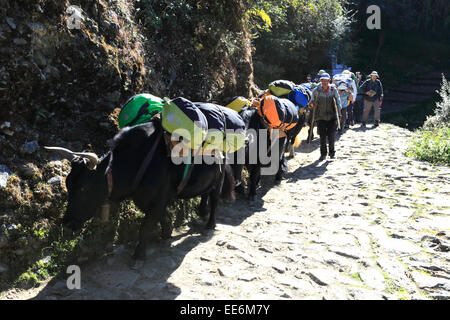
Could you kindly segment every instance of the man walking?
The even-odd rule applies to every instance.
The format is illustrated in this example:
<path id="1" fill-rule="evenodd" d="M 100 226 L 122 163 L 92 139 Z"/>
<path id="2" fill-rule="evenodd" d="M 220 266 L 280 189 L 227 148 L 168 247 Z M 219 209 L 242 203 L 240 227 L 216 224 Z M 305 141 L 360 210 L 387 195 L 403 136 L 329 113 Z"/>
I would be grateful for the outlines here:
<path id="1" fill-rule="evenodd" d="M 337 122 L 339 121 L 341 105 L 337 88 L 333 85 L 330 84 L 331 79 L 329 73 L 323 73 L 320 78 L 321 84 L 312 91 L 313 99 L 311 104 L 313 107 L 314 121 L 317 121 L 318 131 L 320 138 L 320 161 L 324 160 L 328 154 L 333 160 L 335 156 L 335 138 L 337 126 Z M 328 151 L 327 148 L 327 139 L 328 141 Z"/>
<path id="2" fill-rule="evenodd" d="M 377 127 L 379 125 L 380 117 L 380 111 L 382 103 L 383 95 L 383 89 L 381 81 L 379 80 L 379 76 L 377 72 L 373 71 L 370 75 L 370 79 L 368 79 L 361 85 L 360 90 L 365 95 L 364 100 L 364 110 L 362 118 L 362 123 L 361 127 L 366 127 L 366 123 L 372 107 L 374 108 L 374 127 Z"/>

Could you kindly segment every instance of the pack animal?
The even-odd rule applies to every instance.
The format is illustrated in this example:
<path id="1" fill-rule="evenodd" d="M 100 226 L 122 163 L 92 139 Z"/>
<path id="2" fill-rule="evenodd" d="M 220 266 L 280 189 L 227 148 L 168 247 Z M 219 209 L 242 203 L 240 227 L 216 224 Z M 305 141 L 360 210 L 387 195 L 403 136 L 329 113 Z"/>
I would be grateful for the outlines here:
<path id="1" fill-rule="evenodd" d="M 100 159 L 93 153 L 76 153 L 66 149 L 57 147 L 47 147 L 47 149 L 57 152 L 71 161 L 71 171 L 67 177 L 66 182 L 68 193 L 68 201 L 67 210 L 64 215 L 63 224 L 72 230 L 79 230 L 87 220 L 94 216 L 101 206 L 109 201 L 116 206 L 125 199 L 132 199 L 138 208 L 146 214 L 139 232 L 139 240 L 133 256 L 136 261 L 141 261 L 145 259 L 146 247 L 146 235 L 148 228 L 154 228 L 159 221 L 161 225 L 163 238 L 170 238 L 171 230 L 166 208 L 173 199 L 189 199 L 198 196 L 202 198 L 199 211 L 201 215 L 206 216 L 209 212 L 209 218 L 206 225 L 206 229 L 214 229 L 216 224 L 215 213 L 220 196 L 228 200 L 234 200 L 234 182 L 231 167 L 216 163 L 210 164 L 193 164 L 192 173 L 185 187 L 179 192 L 177 188 L 182 180 L 185 165 L 173 163 L 169 156 L 160 121 L 156 119 L 144 124 L 125 128 L 114 137 L 112 149 Z"/>

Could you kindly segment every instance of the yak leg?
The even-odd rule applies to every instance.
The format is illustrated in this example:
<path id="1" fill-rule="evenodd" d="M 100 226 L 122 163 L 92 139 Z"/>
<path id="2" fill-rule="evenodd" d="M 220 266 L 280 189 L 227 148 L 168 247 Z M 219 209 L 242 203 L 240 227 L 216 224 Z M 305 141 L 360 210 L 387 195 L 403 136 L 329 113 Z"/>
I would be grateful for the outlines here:
<path id="1" fill-rule="evenodd" d="M 279 149 L 280 151 L 278 160 L 279 164 L 277 173 L 275 177 L 275 183 L 278 184 L 281 182 L 283 173 L 287 172 L 288 168 L 287 167 L 287 161 L 285 157 L 284 152 L 282 152 L 286 143 L 287 138 L 285 137 L 279 139 Z"/>
<path id="2" fill-rule="evenodd" d="M 208 200 L 209 194 L 206 194 L 201 196 L 201 201 L 199 207 L 199 216 L 204 220 L 206 220 L 207 217 L 209 212 L 209 207 Z"/>
<path id="3" fill-rule="evenodd" d="M 209 194 L 210 206 L 210 213 L 208 221 L 205 229 L 214 230 L 216 226 L 216 222 L 215 213 L 218 203 L 220 195 L 220 194 L 219 190 L 215 189 Z"/>
<path id="4" fill-rule="evenodd" d="M 242 176 L 243 164 L 235 164 L 231 167 L 233 167 L 233 174 L 235 181 L 235 189 L 238 193 L 242 193 L 243 195 L 244 191 L 245 193 L 244 186 L 242 179 Z"/>
<path id="5" fill-rule="evenodd" d="M 161 217 L 160 221 L 161 227 L 161 238 L 164 240 L 170 239 L 173 229 L 171 225 L 171 221 L 170 217 L 166 214 L 165 214 Z"/>
<path id="6" fill-rule="evenodd" d="M 256 191 L 261 175 L 261 169 L 260 165 L 256 164 L 248 165 L 249 169 L 250 182 L 249 193 L 249 199 L 253 202 L 256 198 Z"/>
<path id="7" fill-rule="evenodd" d="M 158 222 L 163 220 L 163 218 L 166 213 L 166 201 L 162 201 L 151 208 L 151 215 L 150 210 L 146 210 L 144 220 L 141 225 L 139 232 L 139 241 L 134 253 L 133 258 L 137 260 L 144 260 L 146 255 L 147 240 L 147 236 L 151 228 L 156 228 Z"/>

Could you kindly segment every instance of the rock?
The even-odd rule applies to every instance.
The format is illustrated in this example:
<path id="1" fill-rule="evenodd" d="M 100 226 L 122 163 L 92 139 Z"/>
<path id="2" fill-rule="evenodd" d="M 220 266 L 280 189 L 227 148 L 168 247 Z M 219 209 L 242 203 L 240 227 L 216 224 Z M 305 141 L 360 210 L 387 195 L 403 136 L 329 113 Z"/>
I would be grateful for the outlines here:
<path id="1" fill-rule="evenodd" d="M 236 245 L 228 243 L 226 247 L 228 248 L 226 249 L 233 250 L 237 250 L 238 248 Z"/>
<path id="2" fill-rule="evenodd" d="M 12 252 L 15 252 L 13 253 L 19 256 L 22 256 L 25 252 L 25 250 L 23 249 L 18 249 Z"/>
<path id="3" fill-rule="evenodd" d="M 448 279 L 435 277 L 427 275 L 417 271 L 413 271 L 411 275 L 414 281 L 418 286 L 420 288 L 441 288 L 447 291 L 450 291 L 450 280 Z"/>
<path id="4" fill-rule="evenodd" d="M 20 147 L 19 152 L 23 154 L 32 154 L 36 152 L 39 148 L 38 142 L 36 141 L 32 141 L 24 144 Z"/>
<path id="5" fill-rule="evenodd" d="M 11 224 L 7 226 L 7 230 L 9 231 L 16 230 L 19 228 L 16 224 Z"/>
<path id="6" fill-rule="evenodd" d="M 101 127 L 107 129 L 111 127 L 109 123 L 107 122 L 100 122 L 99 125 Z"/>
<path id="7" fill-rule="evenodd" d="M 326 286 L 333 282 L 334 280 L 334 278 L 330 276 L 327 270 L 321 269 L 314 269 L 316 270 L 311 270 L 308 274 L 314 282 L 321 286 Z"/>
<path id="8" fill-rule="evenodd" d="M 7 272 L 9 270 L 8 266 L 7 266 L 4 264 L 0 262 L 0 274 Z"/>
<path id="9" fill-rule="evenodd" d="M 228 242 L 224 241 L 226 240 L 221 239 L 217 240 L 216 245 L 219 246 L 223 246 Z"/>
<path id="10" fill-rule="evenodd" d="M 55 185 L 61 185 L 62 183 L 62 177 L 58 176 L 57 176 L 50 178 L 47 182 L 48 184 Z"/>
<path id="11" fill-rule="evenodd" d="M 377 290 L 382 291 L 385 289 L 386 285 L 385 278 L 381 272 L 376 269 L 372 269 L 363 270 L 359 272 L 359 274 L 364 283 L 368 286 Z"/>
<path id="12" fill-rule="evenodd" d="M 0 190 L 6 188 L 8 179 L 12 173 L 9 168 L 5 165 L 0 165 Z"/>
<path id="13" fill-rule="evenodd" d="M 227 278 L 233 278 L 236 274 L 236 270 L 230 267 L 219 267 L 218 270 L 219 274 L 224 277 Z"/>
<path id="14" fill-rule="evenodd" d="M 116 103 L 120 100 L 121 94 L 119 90 L 117 90 L 115 91 L 110 93 L 106 95 L 105 100 L 112 103 Z"/>
<path id="15" fill-rule="evenodd" d="M 44 264 L 44 265 L 49 263 L 52 259 L 51 256 L 47 256 L 42 259 L 38 261 L 43 264 Z"/>
<path id="16" fill-rule="evenodd" d="M 25 39 L 21 38 L 16 38 L 13 40 L 14 44 L 19 45 L 26 45 L 27 43 L 27 41 Z"/>
<path id="17" fill-rule="evenodd" d="M 276 270 L 277 272 L 281 273 L 285 273 L 286 269 L 286 266 L 283 264 L 279 262 L 275 261 L 272 265 L 272 268 Z"/>
<path id="18" fill-rule="evenodd" d="M 16 30 L 17 27 L 13 19 L 14 18 L 6 17 L 5 19 L 7 23 L 12 30 Z"/>
<path id="19" fill-rule="evenodd" d="M 6 236 L 4 235 L 0 235 L 0 249 L 8 245 L 8 240 Z"/>
<path id="20" fill-rule="evenodd" d="M 238 280 L 245 281 L 249 282 L 254 280 L 257 279 L 258 279 L 258 275 L 252 273 L 248 273 L 246 274 L 240 275 L 238 278 Z"/>
<path id="21" fill-rule="evenodd" d="M 34 174 L 38 172 L 39 171 L 35 168 L 29 165 L 26 165 L 22 164 L 17 166 L 17 171 L 18 169 L 19 173 L 25 177 L 30 177 L 34 175 Z"/>
<path id="22" fill-rule="evenodd" d="M 48 62 L 44 55 L 39 51 L 38 52 L 37 50 L 33 52 L 33 59 L 39 67 L 44 68 L 47 66 Z"/>

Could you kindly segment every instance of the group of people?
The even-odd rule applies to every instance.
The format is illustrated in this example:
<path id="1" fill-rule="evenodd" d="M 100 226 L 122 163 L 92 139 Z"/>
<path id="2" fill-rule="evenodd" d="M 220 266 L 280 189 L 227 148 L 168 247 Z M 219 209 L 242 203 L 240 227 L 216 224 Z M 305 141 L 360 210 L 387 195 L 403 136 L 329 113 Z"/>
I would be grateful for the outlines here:
<path id="1" fill-rule="evenodd" d="M 370 113 L 373 108 L 374 112 L 374 127 L 378 127 L 380 120 L 380 111 L 383 99 L 383 87 L 377 72 L 374 70 L 364 82 L 360 72 L 353 73 L 348 70 L 343 71 L 342 74 L 336 75 L 332 78 L 326 71 L 320 70 L 314 82 L 310 74 L 307 77 L 307 84 L 309 84 L 312 91 L 312 99 L 310 105 L 310 115 L 308 121 L 310 128 L 308 136 L 309 143 L 313 136 L 313 127 L 317 123 L 317 131 L 320 137 L 320 151 L 321 155 L 319 160 L 324 160 L 328 155 L 331 159 L 335 158 L 335 139 L 337 131 L 340 133 L 361 121 L 361 127 L 365 128 Z"/>

